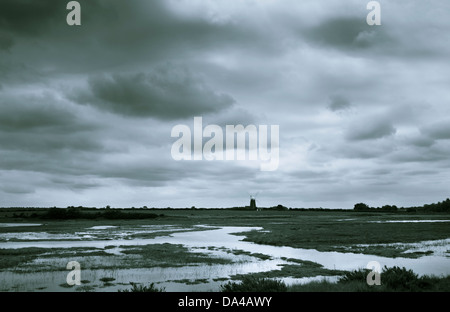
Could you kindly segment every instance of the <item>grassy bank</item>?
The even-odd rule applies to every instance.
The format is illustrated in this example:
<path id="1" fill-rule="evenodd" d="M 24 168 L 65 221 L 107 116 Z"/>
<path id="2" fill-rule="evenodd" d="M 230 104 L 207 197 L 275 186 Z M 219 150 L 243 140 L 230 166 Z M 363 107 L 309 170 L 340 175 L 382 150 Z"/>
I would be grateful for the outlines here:
<path id="1" fill-rule="evenodd" d="M 254 275 L 247 275 L 242 277 L 239 282 L 231 281 L 221 286 L 221 291 L 226 292 L 283 292 L 287 291 L 292 292 L 446 292 L 450 291 L 450 276 L 442 277 L 436 277 L 424 276 L 420 277 L 412 271 L 404 268 L 395 267 L 389 268 L 385 267 L 380 275 L 380 285 L 373 285 L 369 286 L 367 282 L 367 276 L 370 271 L 366 270 L 358 270 L 347 272 L 335 283 L 329 282 L 325 280 L 317 282 L 312 282 L 305 284 L 288 286 L 280 280 L 258 277 Z"/>
<path id="2" fill-rule="evenodd" d="M 295 292 L 446 292 L 450 291 L 450 276 L 441 277 L 429 276 L 419 276 L 412 271 L 397 267 L 387 268 L 385 267 L 380 275 L 380 279 L 381 285 L 373 285 L 369 286 L 367 282 L 367 276 L 370 271 L 364 270 L 359 270 L 348 272 L 336 283 L 331 283 L 327 281 L 313 282 L 302 285 L 295 285 L 288 287 L 288 291 Z"/>

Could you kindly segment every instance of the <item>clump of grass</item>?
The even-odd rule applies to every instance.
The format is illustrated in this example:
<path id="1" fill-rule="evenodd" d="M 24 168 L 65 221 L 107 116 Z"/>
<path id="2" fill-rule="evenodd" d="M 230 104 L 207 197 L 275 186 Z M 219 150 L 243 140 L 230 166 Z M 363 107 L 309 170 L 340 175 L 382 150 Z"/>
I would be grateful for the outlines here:
<path id="1" fill-rule="evenodd" d="M 287 287 L 285 283 L 281 281 L 263 278 L 258 278 L 250 276 L 248 277 L 243 277 L 242 281 L 241 283 L 233 282 L 228 282 L 227 284 L 221 285 L 221 291 L 224 292 L 283 292 L 287 291 Z"/>
<path id="2" fill-rule="evenodd" d="M 202 253 L 192 252 L 184 246 L 179 244 L 173 244 L 166 243 L 162 244 L 155 244 L 139 246 L 120 246 L 125 249 L 121 253 L 128 255 L 136 255 L 140 257 L 139 264 L 142 267 L 154 267 L 152 266 L 170 267 L 185 266 L 187 263 L 192 264 L 227 264 L 232 263 L 233 260 L 213 257 Z"/>
<path id="3" fill-rule="evenodd" d="M 248 251 L 240 250 L 231 250 L 230 252 L 235 255 L 245 255 L 254 257 L 258 258 L 262 260 L 266 260 L 271 259 L 271 257 L 267 255 L 260 253 L 252 253 Z"/>
<path id="4" fill-rule="evenodd" d="M 12 249 L 0 249 L 0 269 L 14 268 L 22 264 L 33 260 L 37 258 L 47 251 L 43 248 L 29 247 L 28 248 Z"/>
<path id="5" fill-rule="evenodd" d="M 370 270 L 366 269 L 359 269 L 357 270 L 346 272 L 345 273 L 339 280 L 340 283 L 349 283 L 354 281 L 361 282 L 366 282 L 367 276 L 369 274 Z"/>
<path id="6" fill-rule="evenodd" d="M 403 253 L 402 255 L 405 257 L 414 258 L 418 258 L 423 256 L 432 255 L 434 252 L 430 250 L 426 251 L 421 251 L 413 252 Z"/>
<path id="7" fill-rule="evenodd" d="M 342 275 L 346 271 L 325 269 L 322 265 L 311 261 L 307 261 L 296 259 L 289 258 L 289 261 L 297 264 L 281 264 L 281 269 L 260 272 L 248 274 L 237 274 L 230 277 L 234 280 L 240 280 L 244 276 L 251 276 L 255 278 L 280 278 L 287 277 L 300 278 L 318 276 L 318 275 L 325 276 L 333 276 Z"/>
<path id="8" fill-rule="evenodd" d="M 76 287 L 76 291 L 81 292 L 89 292 L 94 291 L 95 287 L 88 285 L 83 285 L 85 286 L 81 286 L 77 288 Z"/>
<path id="9" fill-rule="evenodd" d="M 156 287 L 154 283 L 149 284 L 148 286 L 141 285 L 135 284 L 137 283 L 130 282 L 131 286 L 132 286 L 131 289 L 119 290 L 119 292 L 164 292 L 165 290 L 165 288 L 164 287 L 160 288 Z"/>
<path id="10" fill-rule="evenodd" d="M 108 283 L 113 281 L 116 279 L 112 277 L 103 277 L 99 279 L 101 280 L 99 281 L 105 282 L 103 283 Z"/>
<path id="11" fill-rule="evenodd" d="M 422 288 L 427 285 L 422 283 L 420 278 L 412 270 L 408 270 L 405 268 L 395 267 L 390 268 L 384 267 L 382 274 L 382 279 L 385 286 L 395 291 L 416 291 Z"/>
<path id="12" fill-rule="evenodd" d="M 70 288 L 74 287 L 74 285 L 70 285 L 66 283 L 59 284 L 60 287 L 66 288 Z"/>
<path id="13" fill-rule="evenodd" d="M 187 279 L 182 279 L 178 280 L 172 280 L 168 282 L 181 283 L 183 283 L 187 285 L 192 285 L 204 283 L 208 283 L 210 281 L 207 279 L 197 279 L 193 280 Z"/>

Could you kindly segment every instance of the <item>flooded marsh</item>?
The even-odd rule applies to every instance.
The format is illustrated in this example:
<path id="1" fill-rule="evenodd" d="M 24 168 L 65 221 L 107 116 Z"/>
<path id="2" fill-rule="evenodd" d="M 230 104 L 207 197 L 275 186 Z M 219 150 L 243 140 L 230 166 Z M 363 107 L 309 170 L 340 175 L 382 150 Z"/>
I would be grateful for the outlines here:
<path id="1" fill-rule="evenodd" d="M 443 216 L 410 217 L 389 221 L 387 214 L 376 217 L 361 216 L 355 213 L 321 213 L 198 211 L 170 211 L 167 217 L 156 220 L 128 220 L 124 222 L 107 220 L 48 221 L 39 223 L 4 222 L 9 226 L 0 226 L 0 291 L 115 291 L 128 289 L 131 283 L 146 284 L 154 283 L 168 291 L 218 291 L 224 282 L 249 274 L 282 280 L 287 284 L 301 284 L 325 279 L 334 283 L 344 272 L 365 267 L 372 260 L 388 267 L 397 266 L 409 268 L 420 275 L 446 276 L 450 274 L 450 234 L 447 221 Z M 69 261 L 77 261 L 81 267 L 81 285 L 70 286 L 65 282 L 69 271 L 66 267 Z M 405 233 L 392 229 L 400 225 L 410 230 Z M 337 234 L 329 232 L 341 225 Z M 360 230 L 362 224 L 368 227 L 366 232 Z"/>

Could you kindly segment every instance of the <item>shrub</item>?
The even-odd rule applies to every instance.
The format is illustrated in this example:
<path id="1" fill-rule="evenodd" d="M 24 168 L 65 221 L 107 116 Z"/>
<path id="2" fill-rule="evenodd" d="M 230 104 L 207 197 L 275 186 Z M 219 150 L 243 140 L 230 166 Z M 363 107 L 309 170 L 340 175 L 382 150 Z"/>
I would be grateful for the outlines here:
<path id="1" fill-rule="evenodd" d="M 369 274 L 370 270 L 366 269 L 358 269 L 358 270 L 346 272 L 339 280 L 340 283 L 343 283 L 355 281 L 362 282 L 366 283 L 366 279 L 368 274 Z"/>
<path id="2" fill-rule="evenodd" d="M 381 277 L 382 277 L 382 283 L 387 287 L 393 290 L 398 291 L 415 291 L 420 287 L 419 283 L 420 281 L 417 274 L 415 274 L 412 270 L 408 270 L 405 268 L 400 268 L 395 266 L 391 268 L 384 267 Z"/>
<path id="3" fill-rule="evenodd" d="M 152 283 L 148 286 L 140 285 L 135 284 L 137 283 L 130 282 L 131 286 L 132 286 L 131 289 L 119 290 L 119 292 L 164 292 L 165 290 L 165 288 L 160 288 L 156 287 L 154 283 Z"/>
<path id="4" fill-rule="evenodd" d="M 232 282 L 228 282 L 228 283 L 221 286 L 221 291 L 224 292 L 284 292 L 288 290 L 286 284 L 281 281 L 269 279 L 250 277 L 244 277 L 241 283 Z"/>
<path id="5" fill-rule="evenodd" d="M 381 276 L 381 283 L 384 291 L 414 291 L 423 290 L 429 288 L 431 284 L 428 280 L 421 278 L 411 270 L 407 270 L 405 267 L 401 268 L 396 266 L 389 268 L 385 266 L 382 271 Z M 370 272 L 370 270 L 364 269 L 360 269 L 350 272 L 346 272 L 344 276 L 339 279 L 339 283 L 359 282 L 366 285 L 366 280 L 367 276 Z"/>

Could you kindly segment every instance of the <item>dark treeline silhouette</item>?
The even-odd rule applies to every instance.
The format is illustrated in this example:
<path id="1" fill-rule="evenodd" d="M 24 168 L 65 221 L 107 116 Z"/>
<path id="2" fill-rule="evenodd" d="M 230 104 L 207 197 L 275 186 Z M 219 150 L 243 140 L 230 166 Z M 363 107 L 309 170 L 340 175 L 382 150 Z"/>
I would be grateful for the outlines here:
<path id="1" fill-rule="evenodd" d="M 236 207 L 227 208 L 225 209 L 232 210 L 242 210 L 247 211 L 262 210 L 266 211 L 269 210 L 273 210 L 280 211 L 289 210 L 289 208 L 279 204 L 280 205 L 269 207 L 250 207 L 252 206 Z"/>
<path id="2" fill-rule="evenodd" d="M 54 207 L 50 208 L 24 207 L 16 207 L 2 208 L 1 210 L 3 217 L 22 218 L 53 219 L 57 220 L 80 219 L 96 219 L 100 218 L 107 219 L 145 219 L 163 217 L 162 211 L 177 210 L 189 210 L 222 211 L 226 210 L 243 211 L 257 211 L 253 208 L 247 206 L 224 208 L 197 208 L 193 206 L 189 208 L 154 208 L 156 207 L 149 208 L 146 206 L 138 208 L 133 207 L 129 208 L 111 208 L 109 205 L 104 208 L 89 207 L 77 206 L 69 206 L 66 208 L 60 208 Z M 449 198 L 440 202 L 411 207 L 398 207 L 395 205 L 385 205 L 381 207 L 372 207 L 362 202 L 355 204 L 353 209 L 333 208 L 289 208 L 280 204 L 276 206 L 268 207 L 257 207 L 257 210 L 266 211 L 270 211 L 327 212 L 347 212 L 351 211 L 358 212 L 366 212 L 407 213 L 450 213 L 450 199 Z"/>
<path id="3" fill-rule="evenodd" d="M 138 219 L 155 218 L 162 215 L 145 212 L 125 212 L 121 210 L 113 209 L 106 208 L 99 211 L 96 209 L 84 209 L 80 207 L 68 207 L 67 209 L 55 208 L 49 208 L 46 213 L 41 216 L 41 218 L 46 219 L 66 220 L 71 219 L 96 219 L 100 218 L 107 219 Z"/>
<path id="4" fill-rule="evenodd" d="M 354 205 L 354 211 L 363 211 L 368 212 L 366 211 L 375 212 L 379 211 L 382 212 L 416 212 L 425 213 L 429 212 L 446 213 L 450 213 L 450 199 L 448 198 L 444 201 L 430 204 L 426 204 L 422 206 L 408 207 L 403 207 L 399 208 L 394 205 L 385 205 L 381 207 L 370 207 L 364 203 L 358 203 Z"/>

